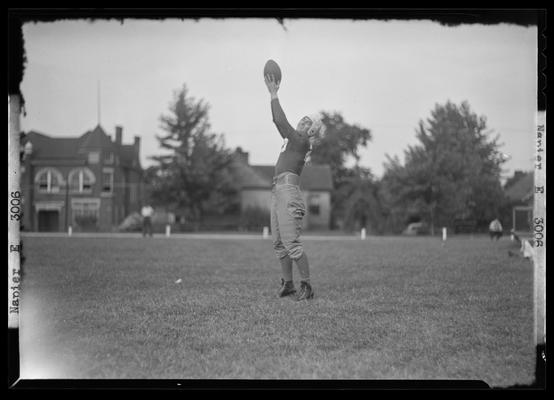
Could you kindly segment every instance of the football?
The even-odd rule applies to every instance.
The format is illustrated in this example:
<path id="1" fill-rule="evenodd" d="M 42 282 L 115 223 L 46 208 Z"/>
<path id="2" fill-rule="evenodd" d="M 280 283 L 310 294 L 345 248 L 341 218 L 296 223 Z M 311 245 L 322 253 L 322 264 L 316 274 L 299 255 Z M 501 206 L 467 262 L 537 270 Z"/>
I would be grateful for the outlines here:
<path id="1" fill-rule="evenodd" d="M 279 66 L 274 60 L 270 59 L 266 63 L 264 67 L 264 79 L 266 75 L 273 75 L 277 83 L 280 83 L 282 77 L 281 70 Z"/>

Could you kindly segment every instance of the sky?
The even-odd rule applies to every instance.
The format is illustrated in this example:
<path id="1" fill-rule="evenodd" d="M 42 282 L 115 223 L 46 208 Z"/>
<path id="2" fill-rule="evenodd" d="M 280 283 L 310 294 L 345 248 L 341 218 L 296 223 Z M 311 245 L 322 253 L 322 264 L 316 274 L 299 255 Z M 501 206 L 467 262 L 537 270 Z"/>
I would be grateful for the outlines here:
<path id="1" fill-rule="evenodd" d="M 249 153 L 251 164 L 275 164 L 283 142 L 272 122 L 269 94 L 263 80 L 263 67 L 268 58 L 277 61 L 283 74 L 279 95 L 284 110 L 293 127 L 302 116 L 324 111 L 341 113 L 346 122 L 371 130 L 372 141 L 360 151 L 360 165 L 370 168 L 376 177 L 382 176 L 386 155 L 402 157 L 408 146 L 417 143 L 415 131 L 419 121 L 428 119 L 436 104 L 468 102 L 475 113 L 486 117 L 491 136 L 499 135 L 502 151 L 511 157 L 505 165 L 505 178 L 517 170 L 533 170 L 537 83 L 537 28 L 506 24 L 445 26 L 426 20 L 401 21 L 314 19 L 284 19 L 284 26 L 273 19 L 204 18 L 196 21 L 175 19 L 157 20 L 92 21 L 80 20 L 24 24 L 23 31 L 27 62 L 21 87 L 26 103 L 26 115 L 20 120 L 23 131 L 34 130 L 55 137 L 77 137 L 99 124 L 113 137 L 116 125 L 123 126 L 123 143 L 132 143 L 135 135 L 141 137 L 141 158 L 143 166 L 151 165 L 150 156 L 162 153 L 155 135 L 163 134 L 159 116 L 166 114 L 176 91 L 186 84 L 191 96 L 210 103 L 209 117 L 213 131 L 224 135 L 226 146 L 232 148 L 239 146 Z"/>

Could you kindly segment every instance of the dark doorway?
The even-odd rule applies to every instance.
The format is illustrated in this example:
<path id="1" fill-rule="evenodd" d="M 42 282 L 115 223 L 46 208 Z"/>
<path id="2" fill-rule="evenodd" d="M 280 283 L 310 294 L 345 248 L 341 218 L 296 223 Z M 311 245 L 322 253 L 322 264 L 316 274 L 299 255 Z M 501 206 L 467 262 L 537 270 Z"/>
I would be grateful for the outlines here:
<path id="1" fill-rule="evenodd" d="M 38 232 L 55 232 L 59 231 L 59 212 L 56 210 L 42 210 L 38 212 Z"/>

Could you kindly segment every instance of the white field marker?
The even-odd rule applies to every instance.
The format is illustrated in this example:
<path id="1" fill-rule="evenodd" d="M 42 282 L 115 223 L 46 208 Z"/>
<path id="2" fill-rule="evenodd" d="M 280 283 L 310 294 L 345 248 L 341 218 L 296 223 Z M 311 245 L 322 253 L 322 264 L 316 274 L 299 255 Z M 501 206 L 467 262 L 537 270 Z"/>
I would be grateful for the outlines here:
<path id="1" fill-rule="evenodd" d="M 269 229 L 266 225 L 263 229 L 263 231 L 262 235 L 264 239 L 267 239 L 269 235 Z"/>
<path id="2" fill-rule="evenodd" d="M 366 228 L 362 228 L 361 231 L 361 240 L 365 240 L 366 238 Z"/>

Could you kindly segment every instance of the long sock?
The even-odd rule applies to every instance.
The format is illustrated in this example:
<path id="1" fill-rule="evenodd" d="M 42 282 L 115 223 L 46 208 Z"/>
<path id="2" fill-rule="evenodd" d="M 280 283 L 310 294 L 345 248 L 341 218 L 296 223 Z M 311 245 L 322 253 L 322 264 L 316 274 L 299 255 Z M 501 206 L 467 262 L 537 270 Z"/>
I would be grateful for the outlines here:
<path id="1" fill-rule="evenodd" d="M 296 264 L 297 264 L 301 280 L 309 283 L 310 278 L 308 257 L 307 257 L 306 253 L 303 253 L 301 257 L 296 260 Z"/>
<path id="2" fill-rule="evenodd" d="M 282 272 L 283 278 L 286 281 L 292 281 L 293 279 L 293 263 L 291 258 L 288 255 L 280 259 L 281 268 Z"/>

